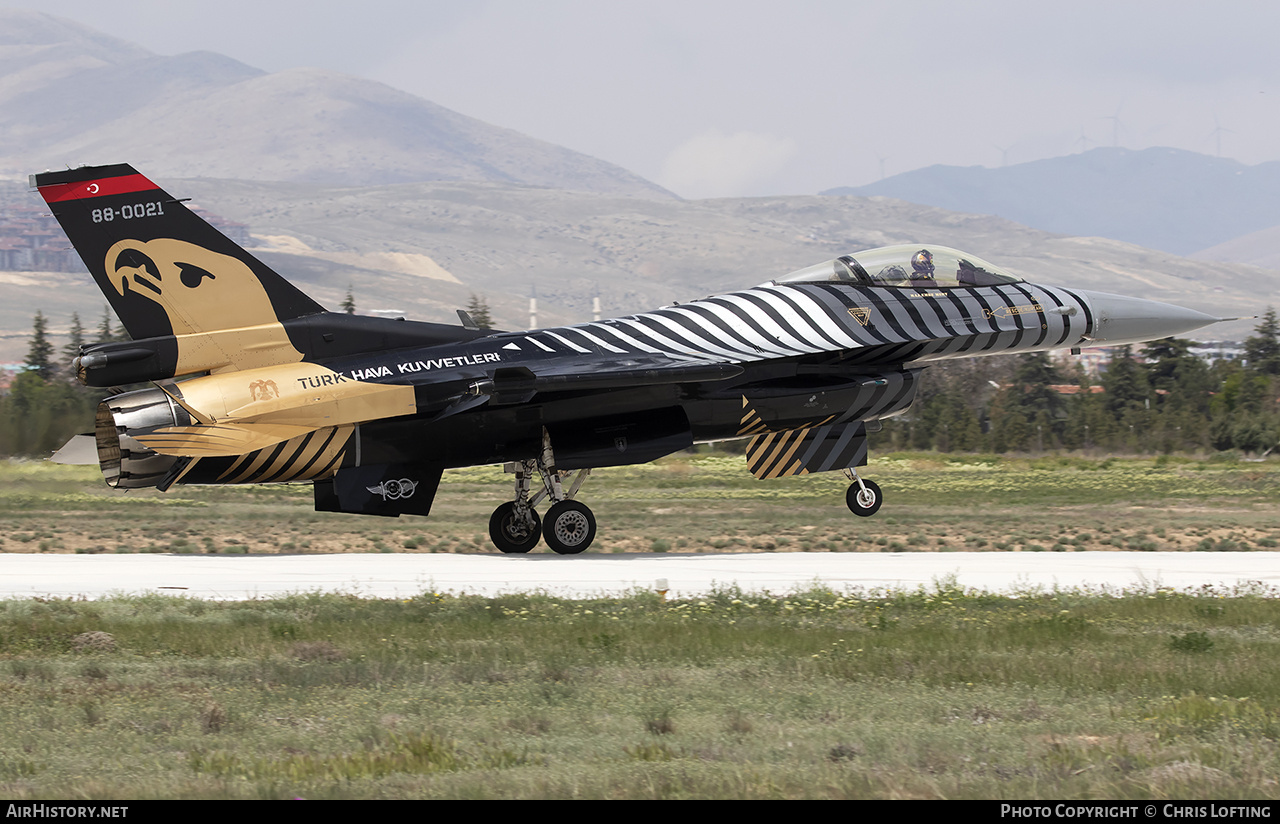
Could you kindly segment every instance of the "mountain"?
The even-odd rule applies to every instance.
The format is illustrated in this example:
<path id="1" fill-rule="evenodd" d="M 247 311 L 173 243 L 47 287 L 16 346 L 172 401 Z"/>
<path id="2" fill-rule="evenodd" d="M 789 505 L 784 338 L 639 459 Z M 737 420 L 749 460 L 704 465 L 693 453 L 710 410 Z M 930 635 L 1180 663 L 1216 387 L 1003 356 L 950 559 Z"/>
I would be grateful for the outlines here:
<path id="1" fill-rule="evenodd" d="M 1241 263 L 1268 269 L 1280 271 L 1280 224 L 1242 236 L 1200 251 L 1190 256 L 1192 259 L 1217 262 Z"/>
<path id="2" fill-rule="evenodd" d="M 1186 255 L 1280 223 L 1280 161 L 1248 166 L 1235 161 L 1171 148 L 1146 149 L 1098 148 L 1079 154 L 994 169 L 937 165 L 891 177 L 866 186 L 827 190 L 824 195 L 886 196 L 961 212 L 996 215 L 1049 232 L 1078 236 L 1113 238 L 1146 247 Z"/>
<path id="3" fill-rule="evenodd" d="M 587 320 L 597 292 L 607 315 L 619 315 L 765 282 L 799 268 L 854 251 L 897 243 L 938 243 L 971 251 L 1032 280 L 1152 298 L 1229 316 L 1253 313 L 1280 291 L 1280 272 L 1227 263 L 1195 261 L 1116 240 L 1093 228 L 1030 228 L 970 206 L 967 213 L 880 197 L 812 196 L 685 201 L 616 166 L 460 115 L 380 84 L 310 68 L 269 74 L 217 54 L 202 52 L 166 57 L 45 14 L 0 11 L 0 203 L 41 208 L 42 200 L 25 186 L 28 172 L 65 165 L 129 162 L 172 194 L 246 226 L 259 242 L 253 252 L 331 309 L 351 287 L 360 312 L 385 312 L 450 323 L 472 293 L 486 298 L 500 327 L 525 327 L 528 295 L 536 287 L 542 326 Z M 1029 208 L 1091 199 L 1100 213 L 1144 216 L 1158 207 L 1203 212 L 1226 169 L 1240 180 L 1236 199 L 1253 204 L 1261 229 L 1280 223 L 1255 193 L 1254 168 L 1211 159 L 1212 169 L 1198 176 L 1161 170 L 1170 159 L 1152 155 L 1149 186 L 1199 183 L 1202 193 L 1153 196 L 1141 184 L 1114 185 L 1132 158 L 1099 150 L 1063 162 L 1113 163 L 1111 170 L 1044 173 L 1039 183 L 1001 182 L 988 188 Z M 106 303 L 86 273 L 0 271 L 0 364 L 23 359 L 34 313 L 43 309 L 55 336 L 63 334 L 74 311 L 88 329 L 96 328 Z M 1253 326 L 1248 321 L 1206 329 L 1205 335 L 1242 338 Z M 980 180 L 1016 170 L 957 170 Z M 1103 194 L 1117 188 L 1130 200 L 1107 201 Z M 1217 241 L 1185 242 L 1189 252 Z M 1092 237 L 1066 237 L 1052 232 L 1072 231 Z"/>
<path id="4" fill-rule="evenodd" d="M 841 254 L 895 243 L 937 243 L 965 249 L 1034 281 L 1156 299 L 1226 316 L 1253 314 L 1280 292 L 1280 273 L 1241 265 L 1195 261 L 1113 240 L 1058 236 L 990 216 L 964 214 L 882 198 L 805 196 L 685 201 L 470 182 L 435 182 L 359 187 L 204 179 L 156 179 L 167 191 L 228 219 L 245 223 L 260 244 L 251 251 L 326 306 L 336 308 L 350 286 L 361 314 L 381 310 L 415 319 L 452 323 L 473 292 L 486 299 L 499 327 L 526 328 L 529 294 L 536 287 L 541 326 L 590 320 L 592 299 L 598 293 L 607 317 L 755 285 Z M 36 309 L 43 310 L 54 331 L 61 335 L 75 310 L 88 328 L 96 327 L 105 303 L 86 273 L 0 272 L 6 299 L 0 306 L 0 362 L 22 360 Z M 1244 338 L 1255 321 L 1214 326 L 1200 333 L 1207 338 Z M 0 187 L 0 201 L 40 202 L 23 184 Z"/>
<path id="5" fill-rule="evenodd" d="M 349 185 L 368 185 L 440 180 L 464 180 L 665 198 L 675 195 L 619 166 L 471 118 L 380 83 L 318 69 L 296 69 L 270 74 L 209 51 L 166 57 L 62 19 L 35 12 L 0 10 L 0 176 L 24 180 L 30 172 L 70 165 L 128 162 L 154 176 L 236 178 Z"/>

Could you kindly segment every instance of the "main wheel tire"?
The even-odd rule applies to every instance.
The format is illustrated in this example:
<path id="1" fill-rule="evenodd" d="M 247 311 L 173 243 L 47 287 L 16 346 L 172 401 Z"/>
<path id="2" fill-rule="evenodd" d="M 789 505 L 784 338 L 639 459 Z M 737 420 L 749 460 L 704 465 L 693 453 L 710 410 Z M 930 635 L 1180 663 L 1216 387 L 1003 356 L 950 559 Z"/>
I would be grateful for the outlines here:
<path id="1" fill-rule="evenodd" d="M 856 515 L 863 517 L 867 517 L 877 513 L 883 502 L 883 498 L 880 488 L 872 481 L 863 479 L 861 483 L 855 482 L 849 486 L 846 495 L 846 502 L 849 509 Z"/>
<path id="2" fill-rule="evenodd" d="M 563 555 L 580 553 L 587 549 L 593 541 L 596 533 L 596 520 L 588 507 L 578 501 L 564 500 L 554 504 L 548 509 L 546 517 L 543 522 L 543 535 L 549 547 L 559 554 Z"/>
<path id="3" fill-rule="evenodd" d="M 515 502 L 501 504 L 492 514 L 489 525 L 489 534 L 494 545 L 503 553 L 514 554 L 529 553 L 540 541 L 541 521 L 536 511 L 531 508 L 528 510 L 533 523 L 518 522 L 515 516 Z"/>

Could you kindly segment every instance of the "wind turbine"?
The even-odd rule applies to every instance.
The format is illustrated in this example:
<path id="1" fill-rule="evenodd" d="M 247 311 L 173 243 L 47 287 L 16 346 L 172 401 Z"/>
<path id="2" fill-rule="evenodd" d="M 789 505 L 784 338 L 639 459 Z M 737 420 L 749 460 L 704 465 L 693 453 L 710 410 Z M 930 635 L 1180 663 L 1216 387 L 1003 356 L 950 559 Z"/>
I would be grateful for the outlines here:
<path id="1" fill-rule="evenodd" d="M 888 158 L 877 153 L 876 154 L 879 163 L 880 179 L 881 180 L 885 179 L 886 175 L 886 169 L 885 162 Z"/>
<path id="2" fill-rule="evenodd" d="M 1119 117 L 1119 113 L 1123 104 L 1117 108 L 1112 116 L 1103 117 L 1097 119 L 1112 121 L 1113 143 L 1113 147 L 1119 147 L 1119 135 L 1122 129 L 1121 121 Z"/>
<path id="3" fill-rule="evenodd" d="M 1216 156 L 1222 158 L 1221 137 L 1223 133 L 1231 134 L 1236 133 L 1232 130 L 1221 127 L 1217 115 L 1214 118 L 1215 127 L 1209 136 L 1215 140 L 1216 144 Z"/>
<path id="4" fill-rule="evenodd" d="M 1079 147 L 1080 152 L 1084 152 L 1088 150 L 1089 143 L 1091 142 L 1087 137 L 1082 123 L 1080 136 L 1074 144 Z"/>

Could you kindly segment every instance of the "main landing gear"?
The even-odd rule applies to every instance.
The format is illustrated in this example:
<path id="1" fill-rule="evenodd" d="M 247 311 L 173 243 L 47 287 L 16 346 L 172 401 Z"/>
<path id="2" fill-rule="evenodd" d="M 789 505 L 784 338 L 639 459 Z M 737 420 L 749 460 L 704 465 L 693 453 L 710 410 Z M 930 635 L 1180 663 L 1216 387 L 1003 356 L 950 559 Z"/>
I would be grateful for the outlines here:
<path id="1" fill-rule="evenodd" d="M 592 544 L 596 533 L 596 520 L 590 509 L 574 498 L 591 469 L 583 469 L 563 475 L 554 468 L 554 458 L 548 436 L 544 433 L 544 446 L 539 459 L 515 462 L 506 465 L 507 471 L 515 474 L 515 501 L 500 505 L 492 514 L 489 526 L 490 537 L 496 547 L 504 553 L 527 553 L 537 545 L 541 536 L 552 550 L 563 555 L 582 553 Z M 547 496 L 553 501 L 544 518 L 540 518 L 534 507 Z M 533 477 L 540 479 L 542 488 L 530 499 L 530 491 Z M 573 482 L 566 493 L 563 483 L 571 478 Z"/>
<path id="2" fill-rule="evenodd" d="M 853 481 L 846 493 L 846 505 L 856 516 L 867 517 L 872 515 L 879 510 L 883 502 L 883 496 L 879 487 L 873 482 L 862 478 L 857 474 L 856 469 L 849 468 L 844 470 L 846 477 Z"/>

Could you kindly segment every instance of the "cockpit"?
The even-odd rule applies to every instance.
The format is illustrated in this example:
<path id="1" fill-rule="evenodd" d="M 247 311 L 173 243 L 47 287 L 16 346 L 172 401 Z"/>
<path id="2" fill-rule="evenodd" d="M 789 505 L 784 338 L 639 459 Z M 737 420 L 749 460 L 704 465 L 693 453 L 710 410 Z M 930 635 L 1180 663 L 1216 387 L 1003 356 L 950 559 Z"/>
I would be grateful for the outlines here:
<path id="1" fill-rule="evenodd" d="M 796 271 L 774 281 L 774 283 L 811 283 L 832 282 L 856 285 L 919 288 L 947 288 L 985 286 L 1022 282 L 1019 278 L 977 257 L 946 247 L 936 246 L 899 245 L 879 248 L 844 256 Z"/>

